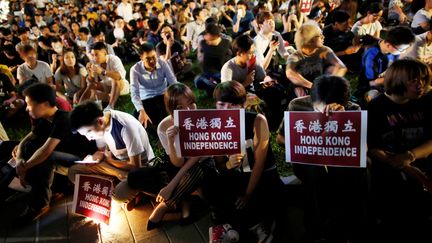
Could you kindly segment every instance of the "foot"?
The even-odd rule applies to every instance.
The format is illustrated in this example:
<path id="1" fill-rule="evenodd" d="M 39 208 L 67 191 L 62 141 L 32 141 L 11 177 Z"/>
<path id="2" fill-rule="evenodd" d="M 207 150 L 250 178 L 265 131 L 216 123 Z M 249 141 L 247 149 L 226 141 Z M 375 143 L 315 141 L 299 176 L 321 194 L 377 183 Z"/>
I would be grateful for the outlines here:
<path id="1" fill-rule="evenodd" d="M 150 231 L 154 229 L 158 228 L 162 225 L 162 221 L 156 222 L 154 222 L 149 219 L 147 225 L 147 231 Z"/>

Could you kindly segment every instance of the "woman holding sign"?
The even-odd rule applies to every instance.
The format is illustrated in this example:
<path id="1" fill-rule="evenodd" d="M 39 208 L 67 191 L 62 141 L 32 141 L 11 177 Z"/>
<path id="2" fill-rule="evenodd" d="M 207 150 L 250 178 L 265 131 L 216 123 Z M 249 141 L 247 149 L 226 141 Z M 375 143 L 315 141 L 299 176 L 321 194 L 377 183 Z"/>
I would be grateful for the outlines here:
<path id="1" fill-rule="evenodd" d="M 381 222 L 378 226 L 386 242 L 399 242 L 403 241 L 418 242 L 432 242 L 429 232 L 426 228 L 432 214 L 431 207 L 432 198 L 430 194 L 432 187 L 431 175 L 432 171 L 430 156 L 432 152 L 431 107 L 431 93 L 425 93 L 430 89 L 431 71 L 427 65 L 417 60 L 397 60 L 386 71 L 384 78 L 385 93 L 380 95 L 371 101 L 368 107 L 368 154 L 372 161 L 371 172 L 371 187 L 376 217 Z"/>
<path id="2" fill-rule="evenodd" d="M 272 238 L 271 230 L 265 230 L 266 226 L 274 226 L 272 222 L 274 218 L 275 207 L 274 202 L 280 201 L 274 198 L 280 195 L 279 189 L 282 184 L 277 173 L 275 161 L 269 140 L 270 134 L 266 119 L 263 115 L 249 112 L 245 112 L 246 154 L 237 154 L 219 157 L 215 157 L 216 166 L 220 174 L 216 181 L 212 181 L 211 188 L 208 188 L 211 193 L 211 202 L 215 207 L 215 212 L 219 220 L 227 221 L 232 224 L 233 228 L 244 233 L 249 230 L 255 233 L 261 242 L 266 242 Z M 217 109 L 243 109 L 246 99 L 246 91 L 243 85 L 235 81 L 228 81 L 220 84 L 215 88 L 214 94 Z"/>
<path id="3" fill-rule="evenodd" d="M 192 90 L 187 86 L 181 83 L 176 83 L 169 86 L 164 96 L 165 106 L 167 111 L 170 115 L 163 119 L 158 126 L 157 132 L 161 143 L 169 157 L 172 164 L 180 170 L 177 173 L 167 185 L 161 189 L 156 198 L 159 203 L 153 211 L 149 218 L 147 226 L 148 231 L 160 226 L 164 215 L 170 208 L 174 208 L 183 201 L 184 197 L 190 195 L 197 187 L 204 175 L 203 167 L 204 163 L 197 163 L 206 161 L 199 157 L 187 158 L 181 158 L 177 157 L 174 143 L 176 135 L 178 134 L 178 127 L 174 127 L 174 118 L 173 116 L 174 110 L 179 110 L 188 109 L 193 110 L 197 108 L 194 94 Z M 140 188 L 145 187 L 143 177 L 143 171 L 138 170 L 128 174 L 128 181 L 131 186 L 135 188 Z M 183 210 L 180 223 L 189 223 L 191 218 L 188 210 Z"/>

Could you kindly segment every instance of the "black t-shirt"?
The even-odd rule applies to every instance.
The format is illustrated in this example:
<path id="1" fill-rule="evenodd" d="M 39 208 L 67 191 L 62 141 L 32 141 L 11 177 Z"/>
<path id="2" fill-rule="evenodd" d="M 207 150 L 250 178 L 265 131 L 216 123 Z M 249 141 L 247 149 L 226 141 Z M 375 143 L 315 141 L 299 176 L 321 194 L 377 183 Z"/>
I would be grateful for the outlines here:
<path id="1" fill-rule="evenodd" d="M 352 41 L 354 37 L 354 35 L 351 31 L 343 32 L 338 31 L 334 31 L 332 25 L 329 25 L 323 28 L 323 35 L 325 36 L 324 43 L 324 45 L 329 47 L 335 52 L 343 51 L 347 49 L 348 47 L 352 45 Z"/>
<path id="2" fill-rule="evenodd" d="M 16 90 L 16 88 L 15 88 L 10 80 L 10 78 L 5 74 L 0 72 L 0 106 L 3 102 L 3 101 L 10 98 L 9 94 L 11 93 L 9 92 L 15 92 Z"/>
<path id="3" fill-rule="evenodd" d="M 207 44 L 205 40 L 201 40 L 199 49 L 202 53 L 203 57 L 203 71 L 210 73 L 217 73 L 221 71 L 222 67 L 230 58 L 230 54 L 231 54 L 230 50 L 231 44 L 230 40 L 226 39 L 227 38 L 222 38 L 221 42 L 216 46 L 212 46 Z"/>
<path id="4" fill-rule="evenodd" d="M 34 121 L 34 125 L 32 131 L 37 137 L 37 140 L 41 143 L 40 146 L 42 146 L 48 138 L 55 138 L 61 140 L 61 141 L 54 150 L 58 151 L 67 152 L 72 152 L 73 145 L 71 139 L 72 136 L 70 124 L 67 112 L 61 110 L 57 110 L 52 121 L 52 122 L 45 119 L 38 119 Z"/>
<path id="5" fill-rule="evenodd" d="M 1 53 L 0 56 L 0 64 L 6 65 L 6 66 L 10 67 L 17 66 L 23 63 L 24 62 L 18 55 L 18 53 L 16 53 L 13 59 L 8 59 L 4 53 Z"/>
<path id="6" fill-rule="evenodd" d="M 382 94 L 371 101 L 368 106 L 368 145 L 369 149 L 375 148 L 394 153 L 401 153 L 416 147 L 431 139 L 432 139 L 430 124 L 430 112 L 428 108 L 430 103 L 427 96 L 417 100 L 412 100 L 404 104 L 397 104 L 390 100 L 385 94 Z"/>
<path id="7" fill-rule="evenodd" d="M 40 36 L 38 39 L 38 41 L 42 42 L 44 44 L 49 47 L 51 47 L 52 38 L 50 37 Z"/>

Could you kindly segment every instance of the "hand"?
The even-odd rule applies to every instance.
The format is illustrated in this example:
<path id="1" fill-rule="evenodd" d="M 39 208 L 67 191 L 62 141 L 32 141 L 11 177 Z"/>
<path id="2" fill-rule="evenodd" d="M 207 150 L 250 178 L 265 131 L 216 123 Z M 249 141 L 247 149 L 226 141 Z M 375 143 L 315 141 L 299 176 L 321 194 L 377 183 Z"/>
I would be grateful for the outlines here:
<path id="1" fill-rule="evenodd" d="M 176 136 L 179 132 L 179 128 L 176 126 L 172 126 L 167 129 L 166 134 L 170 143 L 174 143 L 173 142 Z"/>
<path id="2" fill-rule="evenodd" d="M 235 204 L 237 209 L 243 209 L 247 204 L 250 198 L 250 196 L 249 195 L 246 195 L 239 197 L 237 200 Z"/>
<path id="3" fill-rule="evenodd" d="M 98 75 L 102 74 L 104 70 L 103 68 L 96 64 L 93 64 L 92 67 L 92 71 L 96 73 Z"/>
<path id="4" fill-rule="evenodd" d="M 17 161 L 18 160 L 17 156 L 18 158 L 18 145 L 16 145 L 12 151 L 11 155 L 12 155 L 13 158 Z"/>
<path id="5" fill-rule="evenodd" d="M 52 59 L 53 63 L 57 61 L 57 54 L 55 53 L 52 54 Z"/>
<path id="6" fill-rule="evenodd" d="M 78 92 L 77 94 L 76 92 L 73 96 L 73 104 L 78 104 L 79 102 Z"/>
<path id="7" fill-rule="evenodd" d="M 104 156 L 105 162 L 110 163 L 113 161 L 112 156 L 112 152 L 108 150 L 105 150 L 104 152 Z"/>
<path id="8" fill-rule="evenodd" d="M 393 162 L 391 164 L 394 168 L 399 169 L 403 169 L 403 168 L 411 166 L 412 161 L 413 163 L 412 157 L 409 153 L 408 151 L 406 152 L 397 154 L 389 152 L 386 152 L 386 154 L 389 158 L 389 161 Z"/>
<path id="9" fill-rule="evenodd" d="M 17 68 L 19 66 L 11 66 L 10 68 L 9 66 L 9 71 L 12 72 L 14 72 Z"/>
<path id="10" fill-rule="evenodd" d="M 327 116 L 329 116 L 330 111 L 331 112 L 338 111 L 345 111 L 345 110 L 344 106 L 341 105 L 337 103 L 330 103 L 332 104 L 327 104 L 324 108 L 322 112 L 323 113 Z"/>
<path id="11" fill-rule="evenodd" d="M 227 169 L 231 169 L 239 167 L 242 163 L 244 156 L 245 155 L 239 154 L 234 154 L 236 155 L 231 155 L 230 154 L 229 159 L 226 163 L 226 165 Z"/>
<path id="12" fill-rule="evenodd" d="M 255 78 L 255 70 L 253 70 L 249 73 L 248 74 L 246 78 L 246 84 L 248 84 L 248 85 L 252 83 L 253 83 L 253 82 Z"/>
<path id="13" fill-rule="evenodd" d="M 279 41 L 274 41 L 272 40 L 269 47 L 270 48 L 270 52 L 274 52 L 278 47 L 279 45 Z"/>
<path id="14" fill-rule="evenodd" d="M 153 124 L 150 118 L 144 110 L 142 110 L 139 112 L 139 116 L 138 119 L 141 124 L 143 124 L 144 127 L 147 128 L 147 124 L 149 123 Z"/>
<path id="15" fill-rule="evenodd" d="M 165 188 L 162 188 L 156 198 L 156 202 L 160 202 L 159 203 L 169 199 L 172 193 L 172 190 L 167 187 L 163 187 Z"/>
<path id="16" fill-rule="evenodd" d="M 346 55 L 350 55 L 358 52 L 361 47 L 361 45 L 353 45 L 355 46 L 350 46 L 344 51 Z"/>
<path id="17" fill-rule="evenodd" d="M 93 159 L 94 160 L 99 162 L 102 161 L 104 158 L 104 151 L 97 151 L 92 155 Z"/>
<path id="18" fill-rule="evenodd" d="M 16 172 L 22 186 L 25 187 L 26 187 L 27 183 L 25 180 L 26 175 L 27 171 L 27 170 L 25 166 L 25 161 L 22 159 L 21 159 L 17 161 L 16 170 Z"/>

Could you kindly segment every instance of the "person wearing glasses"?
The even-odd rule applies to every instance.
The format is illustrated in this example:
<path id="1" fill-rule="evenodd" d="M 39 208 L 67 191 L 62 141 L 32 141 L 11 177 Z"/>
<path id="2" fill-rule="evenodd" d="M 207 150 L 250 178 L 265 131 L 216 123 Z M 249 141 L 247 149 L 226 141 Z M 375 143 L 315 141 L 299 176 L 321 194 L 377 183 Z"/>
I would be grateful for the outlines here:
<path id="1" fill-rule="evenodd" d="M 293 53 L 288 57 L 286 69 L 286 76 L 292 83 L 295 86 L 294 91 L 297 97 L 301 97 L 307 95 L 313 84 L 313 80 L 324 73 L 337 76 L 344 76 L 347 70 L 346 66 L 344 64 L 329 47 L 324 46 L 324 36 L 316 23 L 311 21 L 302 25 L 296 33 L 295 36 L 295 44 L 297 48 L 297 52 Z"/>
<path id="2" fill-rule="evenodd" d="M 356 36 L 360 36 L 369 35 L 378 38 L 380 37 L 380 33 L 382 29 L 382 25 L 379 21 L 383 14 L 383 7 L 381 3 L 372 3 L 369 7 L 367 12 L 365 16 L 356 22 L 353 26 L 351 30 Z"/>
<path id="3" fill-rule="evenodd" d="M 131 91 L 131 98 L 139 121 L 146 129 L 150 122 L 156 128 L 158 125 L 167 115 L 164 105 L 164 93 L 169 85 L 178 82 L 170 66 L 162 58 L 158 58 L 154 46 L 147 43 L 140 46 L 139 54 L 141 60 L 130 69 Z"/>
<path id="4" fill-rule="evenodd" d="M 399 26 L 389 30 L 385 39 L 380 40 L 374 45 L 365 51 L 362 57 L 362 70 L 359 78 L 359 82 L 356 95 L 361 101 L 368 102 L 380 92 L 382 91 L 384 83 L 384 73 L 389 66 L 396 60 L 398 59 L 400 54 L 406 51 L 414 41 L 415 37 L 411 30 L 407 27 Z"/>
<path id="5" fill-rule="evenodd" d="M 377 242 L 383 241 L 388 242 L 431 242 L 431 236 L 427 227 L 429 221 L 432 214 L 430 206 L 432 186 L 430 160 L 432 138 L 430 129 L 431 119 L 430 115 L 431 93 L 427 91 L 430 89 L 431 71 L 427 65 L 417 60 L 411 59 L 407 60 L 396 60 L 388 69 L 384 77 L 384 93 L 372 100 L 368 105 L 368 129 L 367 134 L 368 156 L 371 162 L 370 173 L 372 208 L 375 218 L 374 222 L 379 222 L 376 229 Z"/>

